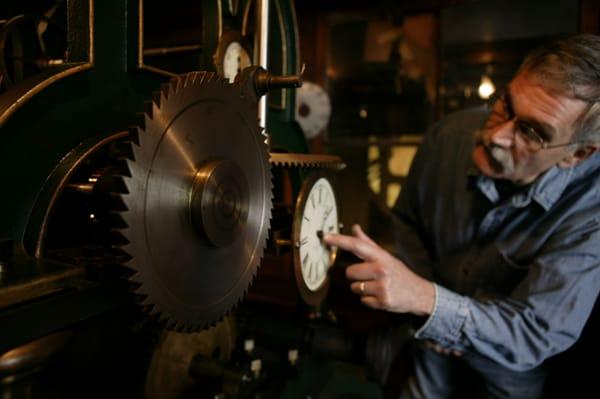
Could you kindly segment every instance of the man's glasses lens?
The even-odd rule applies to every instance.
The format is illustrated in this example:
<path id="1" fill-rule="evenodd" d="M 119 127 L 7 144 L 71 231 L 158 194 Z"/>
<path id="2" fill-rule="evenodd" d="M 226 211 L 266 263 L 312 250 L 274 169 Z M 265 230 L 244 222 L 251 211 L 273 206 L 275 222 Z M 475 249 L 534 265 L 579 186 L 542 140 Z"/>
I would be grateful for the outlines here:
<path id="1" fill-rule="evenodd" d="M 528 149 L 532 151 L 537 151 L 541 150 L 544 146 L 544 140 L 540 136 L 535 130 L 534 128 L 523 123 L 517 122 L 515 125 L 515 131 L 520 135 Z"/>

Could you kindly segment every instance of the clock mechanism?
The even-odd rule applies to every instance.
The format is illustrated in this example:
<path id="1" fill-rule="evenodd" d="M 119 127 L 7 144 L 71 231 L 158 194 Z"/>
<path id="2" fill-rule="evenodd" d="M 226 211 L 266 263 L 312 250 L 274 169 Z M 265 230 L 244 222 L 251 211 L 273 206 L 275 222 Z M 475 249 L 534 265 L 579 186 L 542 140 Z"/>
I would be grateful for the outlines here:
<path id="1" fill-rule="evenodd" d="M 7 139 L 0 158 L 7 173 L 0 232 L 0 293 L 1 357 L 1 397 L 11 397 L 23 392 L 55 392 L 57 397 L 119 396 L 142 397 L 295 397 L 296 383 L 309 380 L 311 393 L 331 392 L 329 382 L 314 373 L 313 358 L 329 370 L 323 359 L 346 360 L 354 356 L 353 339 L 323 305 L 331 283 L 329 273 L 337 253 L 323 244 L 322 235 L 338 231 L 339 212 L 331 177 L 346 165 L 335 155 L 311 154 L 294 119 L 294 90 L 300 83 L 297 28 L 293 0 L 272 1 L 270 20 L 260 2 L 245 0 L 176 2 L 163 11 L 148 1 L 55 0 L 64 10 L 57 19 L 64 38 L 42 52 L 33 40 L 33 62 L 42 54 L 44 71 L 26 69 L 27 51 L 16 46 L 40 35 L 39 25 L 50 24 L 48 12 L 40 20 L 17 17 L 5 20 L 3 25 L 35 28 L 25 36 L 12 29 L 4 56 L 12 81 L 0 79 L 0 131 Z M 269 92 L 269 97 L 266 133 L 256 119 L 261 97 Z M 251 65 L 253 56 L 269 47 L 268 69 Z M 269 31 L 267 44 L 254 39 Z M 284 310 L 290 318 L 275 315 Z M 339 381 L 337 374 L 326 380 Z"/>
<path id="2" fill-rule="evenodd" d="M 296 202 L 292 232 L 293 254 L 293 260 L 296 279 L 300 294 L 306 303 L 315 305 L 320 303 L 327 294 L 329 284 L 328 277 L 328 271 L 333 266 L 337 253 L 337 249 L 326 246 L 323 241 L 324 234 L 339 233 L 339 212 L 334 190 L 328 175 L 322 172 L 313 172 L 304 181 L 299 195 Z"/>
<path id="3" fill-rule="evenodd" d="M 295 116 L 297 121 L 301 127 L 306 139 L 312 139 L 319 135 L 328 125 L 331 114 L 331 103 L 327 92 L 320 86 L 314 83 L 308 82 L 304 82 L 302 86 L 296 90 L 296 107 Z"/>

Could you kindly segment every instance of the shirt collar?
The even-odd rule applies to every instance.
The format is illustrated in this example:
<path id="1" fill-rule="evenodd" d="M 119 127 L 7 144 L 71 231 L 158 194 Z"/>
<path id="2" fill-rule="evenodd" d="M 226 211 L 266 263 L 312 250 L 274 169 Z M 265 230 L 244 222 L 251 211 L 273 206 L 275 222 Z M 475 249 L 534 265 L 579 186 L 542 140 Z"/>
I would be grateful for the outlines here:
<path id="1" fill-rule="evenodd" d="M 518 207 L 522 207 L 527 206 L 533 200 L 535 201 L 547 211 L 556 203 L 564 191 L 570 180 L 574 168 L 561 168 L 554 166 L 546 172 L 539 178 L 526 190 L 513 196 L 511 200 L 513 206 Z M 500 196 L 497 190 L 493 179 L 479 173 L 476 168 L 473 166 L 468 169 L 468 175 L 470 179 L 475 178 L 475 184 L 478 188 L 492 203 L 496 203 L 500 200 Z"/>
<path id="2" fill-rule="evenodd" d="M 532 198 L 547 211 L 558 201 L 571 179 L 574 168 L 561 168 L 555 165 L 536 181 L 532 187 Z"/>

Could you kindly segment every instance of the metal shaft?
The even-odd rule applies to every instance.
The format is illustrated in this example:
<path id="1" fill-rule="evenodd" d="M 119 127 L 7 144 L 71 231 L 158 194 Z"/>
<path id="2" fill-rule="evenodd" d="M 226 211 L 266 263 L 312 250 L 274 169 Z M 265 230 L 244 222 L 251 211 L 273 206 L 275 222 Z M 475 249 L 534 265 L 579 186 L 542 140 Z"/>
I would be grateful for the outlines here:
<path id="1" fill-rule="evenodd" d="M 255 58 L 260 66 L 266 70 L 268 70 L 268 45 L 269 23 L 269 12 L 270 0 L 257 0 L 256 5 L 257 9 L 256 10 L 257 20 L 256 22 L 257 32 L 255 36 Z M 258 108 L 259 125 L 267 130 L 267 96 L 263 96 L 259 101 Z"/>
<path id="2" fill-rule="evenodd" d="M 147 49 L 143 50 L 143 56 L 157 56 L 161 55 L 163 56 L 168 54 L 189 52 L 193 52 L 202 50 L 202 45 L 183 45 L 179 46 L 175 46 L 156 48 Z"/>

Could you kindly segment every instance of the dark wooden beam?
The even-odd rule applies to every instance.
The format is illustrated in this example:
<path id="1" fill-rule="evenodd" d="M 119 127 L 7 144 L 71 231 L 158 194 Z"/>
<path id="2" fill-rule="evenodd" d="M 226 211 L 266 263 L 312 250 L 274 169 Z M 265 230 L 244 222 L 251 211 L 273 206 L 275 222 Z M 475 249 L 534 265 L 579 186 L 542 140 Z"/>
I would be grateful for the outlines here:
<path id="1" fill-rule="evenodd" d="M 579 28 L 579 32 L 583 33 L 598 34 L 600 33 L 600 0 L 580 0 L 580 9 Z"/>

